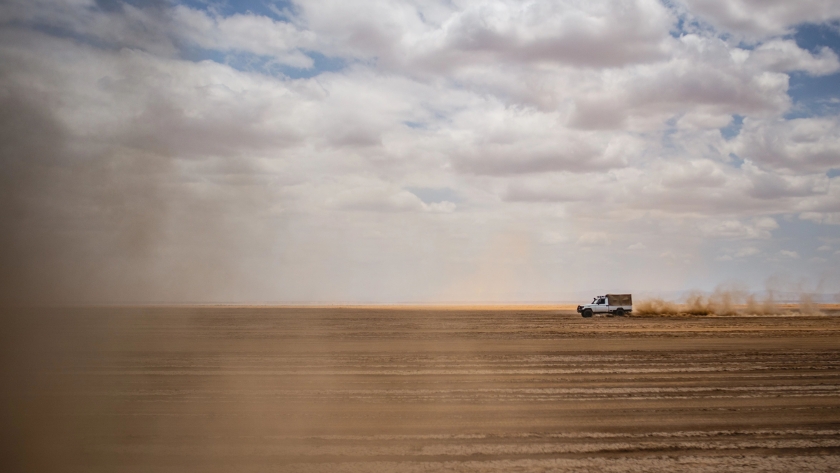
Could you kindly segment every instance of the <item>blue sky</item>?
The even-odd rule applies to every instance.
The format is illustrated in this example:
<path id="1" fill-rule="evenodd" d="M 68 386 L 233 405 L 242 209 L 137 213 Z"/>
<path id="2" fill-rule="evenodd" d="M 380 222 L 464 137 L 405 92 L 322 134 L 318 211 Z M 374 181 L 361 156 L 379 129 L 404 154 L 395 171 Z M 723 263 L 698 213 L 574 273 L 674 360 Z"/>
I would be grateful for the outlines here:
<path id="1" fill-rule="evenodd" d="M 783 283 L 790 290 L 840 295 L 840 4 L 819 0 L 761 8 L 748 0 L 723 0 L 547 2 L 261 1 L 12 0 L 0 6 L 0 80 L 9 117 L 28 117 L 26 132 L 9 135 L 3 145 L 4 176 L 21 176 L 3 201 L 10 232 L 6 262 L 29 275 L 17 292 L 40 283 L 56 288 L 56 298 L 121 301 L 408 302 L 516 302 L 576 300 L 591 291 L 672 294 L 736 283 L 758 292 Z"/>
<path id="2" fill-rule="evenodd" d="M 280 21 L 289 21 L 289 15 L 295 13 L 296 8 L 293 2 L 279 0 L 275 1 L 261 0 L 249 0 L 235 1 L 189 0 L 191 1 L 175 2 L 189 7 L 213 12 L 223 16 L 228 16 L 236 14 L 250 14 L 264 16 Z"/>
<path id="3" fill-rule="evenodd" d="M 795 111 L 788 116 L 837 115 L 840 111 L 840 73 L 835 73 L 823 76 L 815 77 L 800 73 L 796 73 L 791 76 L 789 93 L 797 106 Z M 811 24 L 799 25 L 792 36 L 801 48 L 815 52 L 824 47 L 828 47 L 836 54 L 840 54 L 840 24 L 831 23 L 829 24 Z"/>

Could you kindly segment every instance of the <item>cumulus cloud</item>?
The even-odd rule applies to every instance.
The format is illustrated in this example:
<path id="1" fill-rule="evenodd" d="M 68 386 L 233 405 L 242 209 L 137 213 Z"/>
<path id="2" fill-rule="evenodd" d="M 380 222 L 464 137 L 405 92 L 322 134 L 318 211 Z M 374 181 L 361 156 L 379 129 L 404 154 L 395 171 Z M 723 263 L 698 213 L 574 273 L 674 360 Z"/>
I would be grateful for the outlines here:
<path id="1" fill-rule="evenodd" d="M 370 182 L 355 182 L 353 186 L 347 189 L 337 192 L 333 190 L 327 200 L 327 205 L 340 209 L 377 212 L 438 212 L 449 213 L 454 211 L 457 207 L 454 202 L 445 201 L 426 203 L 415 194 L 407 190 L 385 185 L 378 181 Z"/>
<path id="2" fill-rule="evenodd" d="M 827 190 L 828 179 L 823 175 L 790 176 L 763 171 L 750 163 L 746 163 L 744 167 L 751 184 L 749 194 L 753 197 L 763 200 L 778 200 L 784 198 L 824 195 Z"/>
<path id="3" fill-rule="evenodd" d="M 772 236 L 771 232 L 778 228 L 778 224 L 773 218 L 767 217 L 760 217 L 747 222 L 735 220 L 726 220 L 701 224 L 700 229 L 705 235 L 718 238 L 741 239 L 768 239 Z"/>
<path id="4" fill-rule="evenodd" d="M 782 250 L 778 253 L 782 256 L 788 258 L 797 259 L 800 257 L 798 253 L 799 252 L 788 250 Z"/>
<path id="5" fill-rule="evenodd" d="M 673 43 L 668 61 L 602 75 L 601 81 L 595 81 L 574 98 L 574 106 L 570 118 L 570 125 L 586 129 L 642 128 L 660 127 L 665 120 L 689 110 L 695 114 L 718 116 L 714 123 L 719 123 L 723 116 L 736 113 L 762 116 L 786 110 L 791 105 L 787 94 L 788 76 L 745 60 L 751 55 L 748 51 L 735 50 L 718 38 L 704 35 L 686 34 Z"/>
<path id="6" fill-rule="evenodd" d="M 581 246 L 606 246 L 610 244 L 610 239 L 605 232 L 586 232 L 581 235 L 577 240 L 577 244 Z"/>
<path id="7" fill-rule="evenodd" d="M 310 48 L 315 39 L 315 35 L 309 31 L 302 30 L 295 25 L 287 22 L 278 21 L 262 16 L 251 14 L 237 14 L 227 17 L 215 15 L 178 5 L 174 10 L 172 20 L 175 24 L 175 31 L 181 40 L 208 50 L 244 52 L 265 56 L 271 56 L 274 61 L 300 68 L 309 68 L 313 66 L 313 60 L 301 52 L 300 48 Z"/>
<path id="8" fill-rule="evenodd" d="M 340 208 L 355 210 L 388 211 L 411 211 L 422 210 L 424 205 L 422 201 L 415 195 L 407 191 L 396 189 L 390 192 L 386 189 L 372 189 L 368 187 L 350 190 L 339 194 L 332 202 Z"/>
<path id="9" fill-rule="evenodd" d="M 480 140 L 476 143 L 469 143 L 468 150 L 455 156 L 453 160 L 456 168 L 461 171 L 475 174 L 502 175 L 564 171 L 576 171 L 603 170 L 622 165 L 620 161 L 605 155 L 604 151 L 584 138 L 573 138 L 570 134 L 565 137 L 557 137 L 547 142 L 540 140 L 529 141 L 523 138 L 510 143 Z"/>
<path id="10" fill-rule="evenodd" d="M 454 15 L 442 25 L 442 43 L 440 49 L 430 54 L 439 58 L 423 58 L 427 61 L 437 63 L 448 60 L 451 65 L 475 62 L 552 62 L 584 66 L 615 66 L 664 59 L 668 27 L 671 22 L 670 15 L 658 1 L 638 0 L 630 2 L 579 3 L 565 2 L 526 3 L 501 1 L 472 5 Z"/>
<path id="11" fill-rule="evenodd" d="M 699 187 L 716 188 L 724 186 L 727 182 L 727 178 L 719 165 L 713 162 L 706 160 L 697 160 L 666 166 L 662 173 L 662 182 L 665 187 L 672 188 L 684 189 L 688 187 Z"/>
<path id="12" fill-rule="evenodd" d="M 331 0 L 321 0 L 300 5 L 308 26 L 322 38 L 323 47 L 332 53 L 364 58 L 374 57 L 389 67 L 406 67 L 429 71 L 452 70 L 478 64 L 519 63 L 554 63 L 596 67 L 618 66 L 664 58 L 671 15 L 660 3 L 652 0 L 637 0 L 630 2 L 581 3 L 560 1 L 536 3 L 498 1 L 455 5 L 448 2 L 430 2 L 421 6 L 400 2 L 356 2 L 352 5 Z"/>
<path id="13" fill-rule="evenodd" d="M 733 144 L 733 151 L 740 156 L 772 168 L 780 168 L 798 171 L 824 172 L 840 163 L 840 123 L 836 117 L 805 118 L 786 120 L 780 118 L 771 120 L 745 119 L 741 132 Z"/>
<path id="14" fill-rule="evenodd" d="M 832 74 L 840 70 L 840 63 L 836 53 L 826 46 L 822 47 L 817 54 L 813 54 L 803 49 L 799 48 L 793 40 L 772 40 L 762 44 L 750 54 L 749 61 L 759 68 L 778 72 L 801 71 L 818 76 Z"/>
<path id="15" fill-rule="evenodd" d="M 783 0 L 681 0 L 692 12 L 728 32 L 752 39 L 756 39 L 789 33 L 792 27 L 805 22 L 816 23 L 829 22 L 840 18 L 840 5 L 831 0 L 807 0 L 796 2 L 790 2 Z"/>
<path id="16" fill-rule="evenodd" d="M 737 251 L 734 256 L 739 258 L 751 256 L 756 255 L 760 253 L 760 250 L 754 247 L 744 247 Z"/>

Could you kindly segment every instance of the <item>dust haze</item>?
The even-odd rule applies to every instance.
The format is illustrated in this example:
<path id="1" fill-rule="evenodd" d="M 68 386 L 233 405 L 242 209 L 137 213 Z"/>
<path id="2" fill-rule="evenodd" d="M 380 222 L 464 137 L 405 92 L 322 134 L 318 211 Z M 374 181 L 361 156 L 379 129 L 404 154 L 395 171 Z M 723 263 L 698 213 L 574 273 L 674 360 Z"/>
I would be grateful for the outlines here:
<path id="1" fill-rule="evenodd" d="M 167 140 L 175 140 L 159 130 L 151 136 L 141 122 L 134 124 L 138 134 L 109 139 L 74 140 L 52 113 L 51 103 L 61 99 L 14 86 L 0 74 L 0 192 L 0 302 L 8 304 L 101 303 L 118 302 L 180 302 L 200 300 L 237 300 L 264 291 L 259 256 L 269 254 L 278 222 L 264 210 L 274 198 L 263 180 L 246 164 L 222 158 L 201 163 L 218 182 L 192 182 L 182 169 L 197 163 L 175 158 L 168 150 Z M 166 116 L 159 111 L 151 120 L 164 120 Z"/>
<path id="2" fill-rule="evenodd" d="M 718 286 L 713 292 L 690 291 L 681 298 L 676 300 L 654 297 L 641 297 L 634 305 L 634 314 L 641 315 L 681 316 L 705 316 L 766 315 L 824 315 L 821 306 L 830 307 L 834 306 L 820 301 L 819 295 L 802 290 L 801 284 L 792 292 L 769 288 L 759 293 L 750 292 L 744 285 L 730 284 Z M 770 281 L 778 285 L 774 277 Z"/>

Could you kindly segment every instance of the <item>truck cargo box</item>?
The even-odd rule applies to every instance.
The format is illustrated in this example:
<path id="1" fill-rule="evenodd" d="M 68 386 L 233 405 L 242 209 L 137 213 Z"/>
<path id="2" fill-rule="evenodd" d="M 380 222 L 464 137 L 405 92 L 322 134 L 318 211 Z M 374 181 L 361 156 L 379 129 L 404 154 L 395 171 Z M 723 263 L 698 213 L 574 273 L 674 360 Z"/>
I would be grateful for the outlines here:
<path id="1" fill-rule="evenodd" d="M 608 300 L 608 305 L 613 306 L 632 306 L 632 294 L 607 294 L 606 296 Z"/>

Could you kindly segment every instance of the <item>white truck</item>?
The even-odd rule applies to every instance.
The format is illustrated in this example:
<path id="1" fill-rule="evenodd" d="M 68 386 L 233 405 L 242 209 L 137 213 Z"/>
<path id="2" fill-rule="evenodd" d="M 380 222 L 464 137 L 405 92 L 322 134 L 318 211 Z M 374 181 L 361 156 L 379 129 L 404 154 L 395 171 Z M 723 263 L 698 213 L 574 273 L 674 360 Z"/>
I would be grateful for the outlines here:
<path id="1" fill-rule="evenodd" d="M 577 312 L 587 319 L 595 314 L 603 314 L 609 316 L 622 316 L 632 312 L 632 294 L 608 294 L 604 296 L 598 296 L 594 298 L 591 304 L 581 305 L 577 306 Z"/>

